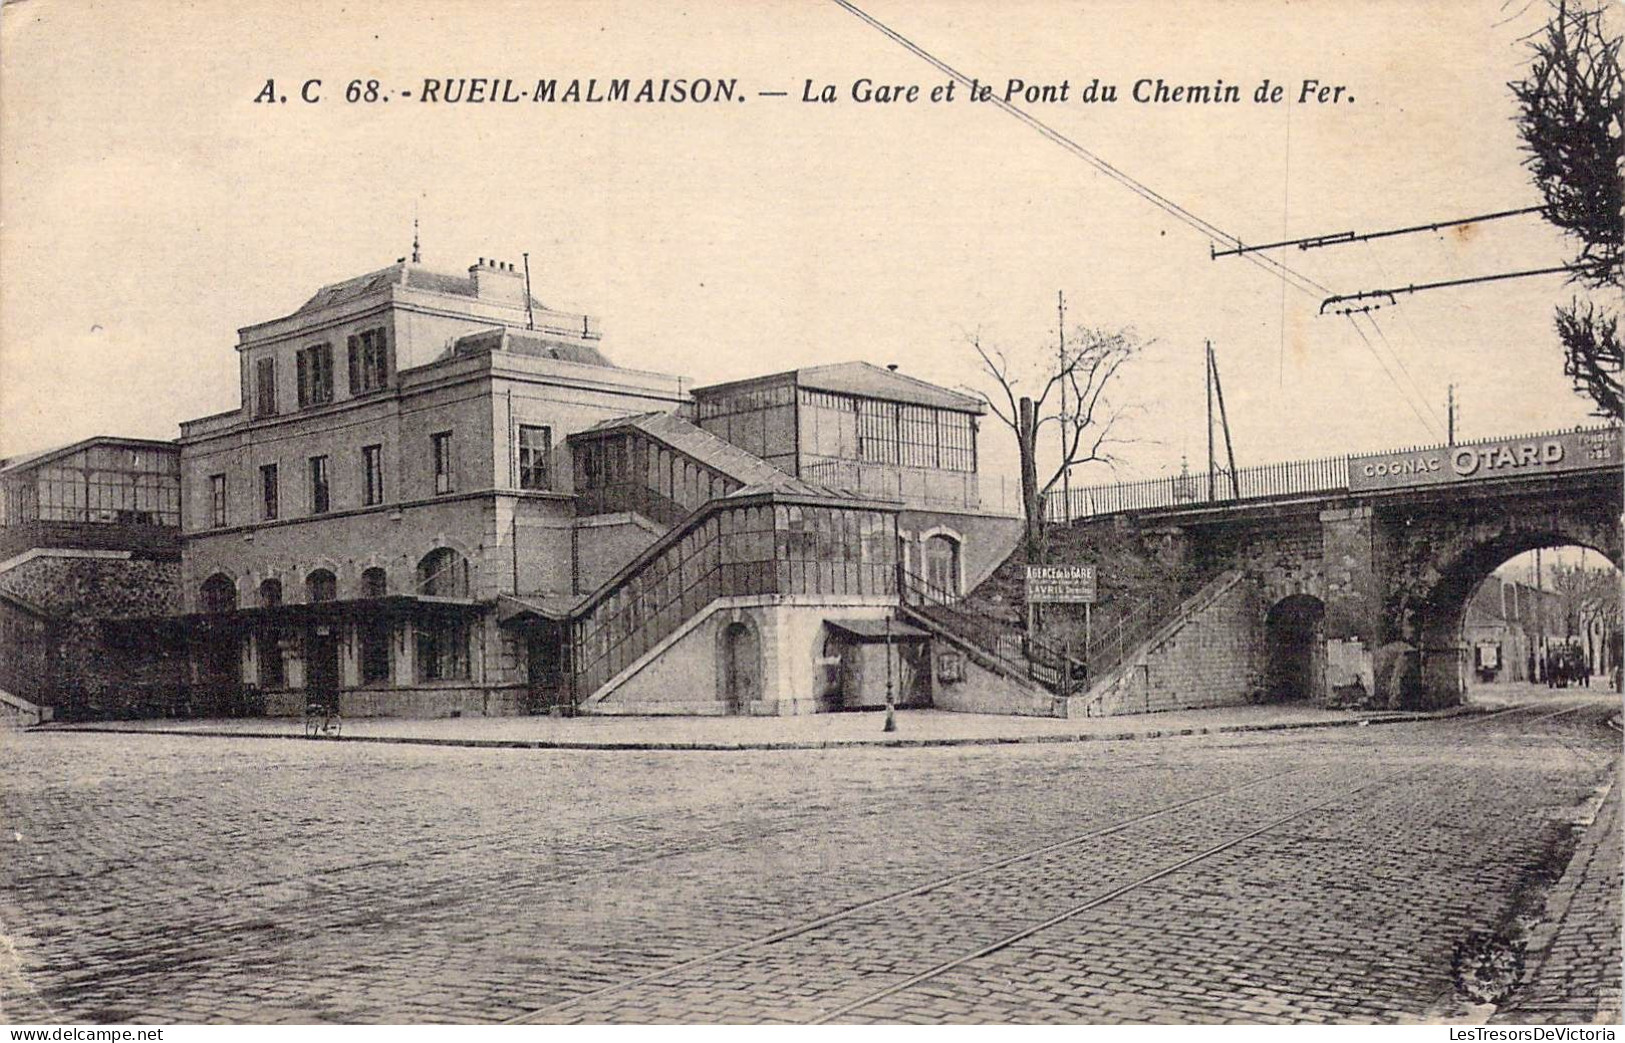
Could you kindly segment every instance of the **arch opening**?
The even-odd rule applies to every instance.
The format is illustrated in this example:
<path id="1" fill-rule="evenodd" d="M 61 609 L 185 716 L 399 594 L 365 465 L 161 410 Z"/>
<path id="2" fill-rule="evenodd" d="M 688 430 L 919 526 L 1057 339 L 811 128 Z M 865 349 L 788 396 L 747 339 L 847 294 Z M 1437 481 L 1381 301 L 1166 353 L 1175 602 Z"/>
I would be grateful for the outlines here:
<path id="1" fill-rule="evenodd" d="M 1265 689 L 1268 699 L 1275 702 L 1322 701 L 1324 696 L 1325 672 L 1325 605 L 1319 598 L 1305 594 L 1295 594 L 1282 599 L 1269 609 L 1265 622 L 1267 657 L 1265 679 Z"/>
<path id="2" fill-rule="evenodd" d="M 1473 696 L 1492 696 L 1496 685 L 1597 685 L 1596 677 L 1617 690 L 1620 659 L 1620 561 L 1602 549 L 1553 533 L 1509 543 L 1488 544 L 1477 548 L 1444 571 L 1416 612 L 1416 694 L 1406 705 L 1445 706 Z"/>
<path id="3" fill-rule="evenodd" d="M 206 579 L 200 587 L 200 599 L 202 610 L 210 614 L 222 614 L 234 611 L 237 606 L 237 593 L 235 581 L 223 573 L 215 573 Z"/>
<path id="4" fill-rule="evenodd" d="M 420 595 L 434 597 L 469 597 L 469 561 L 454 549 L 442 546 L 426 554 L 419 562 L 416 571 L 417 591 Z"/>
<path id="5" fill-rule="evenodd" d="M 361 573 L 360 582 L 360 596 L 364 598 L 373 598 L 382 597 L 387 594 L 387 573 L 383 568 L 374 566 L 366 569 Z"/>
<path id="6" fill-rule="evenodd" d="M 761 665 L 760 642 L 755 628 L 738 620 L 727 624 L 719 633 L 719 647 L 718 696 L 729 716 L 747 712 L 749 704 L 761 698 Z"/>
<path id="7" fill-rule="evenodd" d="M 957 598 L 961 593 L 959 580 L 960 542 L 949 535 L 938 533 L 928 537 L 923 541 L 922 554 L 925 580 L 932 592 L 946 600 Z"/>
<path id="8" fill-rule="evenodd" d="M 1618 688 L 1615 674 L 1621 664 L 1620 572 L 1609 559 L 1585 546 L 1543 547 L 1513 556 L 1487 575 L 1469 594 L 1462 612 L 1460 640 L 1465 660 L 1463 669 L 1467 694 L 1488 696 L 1510 685 L 1541 685 L 1551 688 L 1606 686 Z"/>
<path id="9" fill-rule="evenodd" d="M 337 596 L 337 580 L 334 573 L 326 569 L 317 569 L 308 574 L 305 583 L 307 599 L 309 603 L 317 603 L 335 600 Z"/>

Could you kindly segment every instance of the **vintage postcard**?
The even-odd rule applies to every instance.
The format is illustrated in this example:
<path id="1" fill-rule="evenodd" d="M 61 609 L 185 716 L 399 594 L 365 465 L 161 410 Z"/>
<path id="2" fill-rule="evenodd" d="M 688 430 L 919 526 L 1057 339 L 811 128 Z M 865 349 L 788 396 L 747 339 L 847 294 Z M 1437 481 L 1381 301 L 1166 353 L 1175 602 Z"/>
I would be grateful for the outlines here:
<path id="1" fill-rule="evenodd" d="M 1621 201 L 1621 11 L 1594 0 L 1166 0 L 739 0 L 494 3 L 11 0 L 0 13 L 0 1019 L 63 1038 L 113 1024 L 151 1040 L 179 1025 L 1448 1024 L 1464 1040 L 1507 1025 L 1591 1026 L 1567 1039 L 1610 1039 L 1621 1018 Z"/>

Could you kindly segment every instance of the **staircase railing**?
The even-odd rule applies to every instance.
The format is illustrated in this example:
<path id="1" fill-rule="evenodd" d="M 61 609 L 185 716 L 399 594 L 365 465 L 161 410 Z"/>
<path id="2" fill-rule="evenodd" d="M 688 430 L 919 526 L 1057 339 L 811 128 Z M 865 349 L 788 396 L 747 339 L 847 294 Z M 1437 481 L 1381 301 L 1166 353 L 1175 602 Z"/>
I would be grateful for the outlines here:
<path id="1" fill-rule="evenodd" d="M 960 597 L 899 566 L 899 587 L 904 607 L 980 652 L 997 669 L 1004 673 L 1031 681 L 1056 694 L 1067 695 L 1080 689 L 1085 679 L 1085 663 L 1063 648 L 1034 638 L 1023 629 L 1000 621 L 964 605 Z"/>
<path id="2" fill-rule="evenodd" d="M 1183 600 L 1170 594 L 1157 594 L 1144 599 L 1093 629 L 1084 652 L 1092 681 L 1119 667 L 1126 655 L 1148 637 L 1176 610 Z"/>

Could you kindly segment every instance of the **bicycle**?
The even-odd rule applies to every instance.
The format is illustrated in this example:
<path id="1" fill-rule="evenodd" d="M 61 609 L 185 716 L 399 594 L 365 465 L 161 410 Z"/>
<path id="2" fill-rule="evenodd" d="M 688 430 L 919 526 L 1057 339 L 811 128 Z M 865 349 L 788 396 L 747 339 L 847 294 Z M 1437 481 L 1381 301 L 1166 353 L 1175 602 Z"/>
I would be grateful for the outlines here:
<path id="1" fill-rule="evenodd" d="M 342 719 L 337 707 L 317 702 L 306 702 L 303 719 L 306 738 L 315 738 L 320 736 L 337 738 L 341 733 Z"/>

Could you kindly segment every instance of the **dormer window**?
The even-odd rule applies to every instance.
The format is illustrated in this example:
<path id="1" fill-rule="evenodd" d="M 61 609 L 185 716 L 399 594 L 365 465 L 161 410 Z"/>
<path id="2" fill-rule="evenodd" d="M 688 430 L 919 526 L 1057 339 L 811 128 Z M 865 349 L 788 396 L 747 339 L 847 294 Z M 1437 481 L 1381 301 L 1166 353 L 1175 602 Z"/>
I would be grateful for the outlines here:
<path id="1" fill-rule="evenodd" d="M 332 350 L 330 344 L 318 344 L 302 350 L 297 354 L 299 404 L 301 408 L 332 402 L 333 398 Z"/>
<path id="2" fill-rule="evenodd" d="M 348 338 L 348 369 L 351 396 L 386 387 L 388 382 L 388 366 L 385 328 L 377 328 L 361 332 Z"/>

